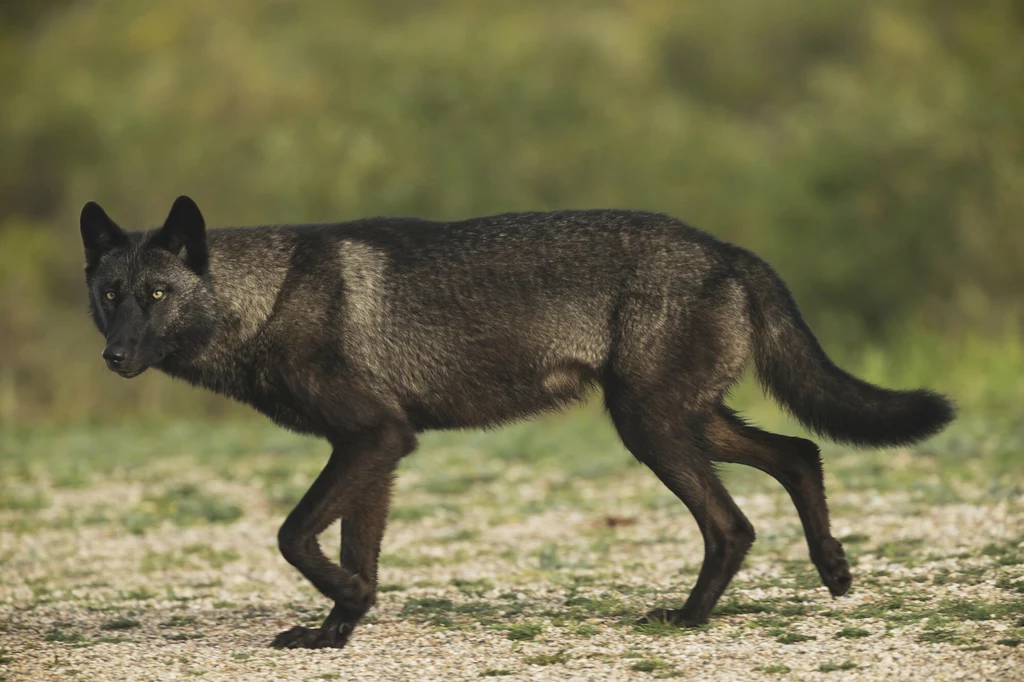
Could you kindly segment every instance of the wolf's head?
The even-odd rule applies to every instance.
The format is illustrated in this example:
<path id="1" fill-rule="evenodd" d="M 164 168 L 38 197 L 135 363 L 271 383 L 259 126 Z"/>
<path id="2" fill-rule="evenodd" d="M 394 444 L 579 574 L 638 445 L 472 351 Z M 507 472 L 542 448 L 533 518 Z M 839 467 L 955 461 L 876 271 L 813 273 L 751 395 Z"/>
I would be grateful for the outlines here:
<path id="1" fill-rule="evenodd" d="M 213 334 L 215 322 L 215 302 L 208 278 L 209 261 L 204 218 L 191 198 L 183 196 L 176 200 L 162 228 L 148 232 L 125 232 L 97 204 L 89 201 L 82 209 L 80 225 L 86 260 L 86 277 L 93 320 L 107 340 L 102 355 L 109 368 L 123 377 L 133 377 L 173 356 L 187 356 L 198 351 Z"/>

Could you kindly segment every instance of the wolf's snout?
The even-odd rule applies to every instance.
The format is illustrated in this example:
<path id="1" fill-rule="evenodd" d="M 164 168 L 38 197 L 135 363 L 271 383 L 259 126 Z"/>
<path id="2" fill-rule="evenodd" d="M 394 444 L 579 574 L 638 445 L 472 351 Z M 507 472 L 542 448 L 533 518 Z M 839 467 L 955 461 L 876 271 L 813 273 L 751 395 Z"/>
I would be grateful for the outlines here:
<path id="1" fill-rule="evenodd" d="M 124 347 L 118 344 L 111 344 L 106 346 L 102 352 L 102 356 L 109 366 L 113 369 L 120 367 L 126 358 L 126 353 Z"/>

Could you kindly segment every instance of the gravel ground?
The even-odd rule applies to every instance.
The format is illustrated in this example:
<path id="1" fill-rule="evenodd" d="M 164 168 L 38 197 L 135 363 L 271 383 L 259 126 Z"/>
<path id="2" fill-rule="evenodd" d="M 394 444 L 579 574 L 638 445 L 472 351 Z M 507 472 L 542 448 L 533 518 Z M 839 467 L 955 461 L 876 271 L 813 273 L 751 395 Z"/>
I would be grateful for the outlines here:
<path id="1" fill-rule="evenodd" d="M 0 513 L 0 678 L 10 680 L 312 680 L 456 680 L 477 678 L 635 680 L 672 677 L 706 680 L 1024 680 L 1024 510 L 1021 492 L 987 500 L 983 489 L 946 502 L 905 492 L 842 490 L 831 495 L 835 535 L 844 539 L 854 568 L 854 587 L 844 599 L 831 600 L 806 557 L 798 520 L 784 493 L 766 485 L 736 497 L 760 533 L 755 549 L 707 627 L 694 631 L 634 627 L 631 620 L 653 606 L 680 603 L 693 583 L 703 550 L 693 521 L 647 472 L 635 466 L 609 476 L 573 481 L 514 464 L 465 488 L 439 486 L 430 467 L 403 473 L 383 556 L 379 604 L 343 651 L 276 651 L 266 646 L 276 633 L 297 624 L 315 624 L 328 606 L 278 555 L 274 542 L 282 513 L 267 494 L 267 476 L 206 476 L 190 483 L 167 483 L 165 473 L 176 469 L 164 463 L 142 474 L 92 478 L 73 488 L 42 484 L 39 504 L 24 496 Z M 323 535 L 324 545 L 337 552 L 336 526 Z"/>

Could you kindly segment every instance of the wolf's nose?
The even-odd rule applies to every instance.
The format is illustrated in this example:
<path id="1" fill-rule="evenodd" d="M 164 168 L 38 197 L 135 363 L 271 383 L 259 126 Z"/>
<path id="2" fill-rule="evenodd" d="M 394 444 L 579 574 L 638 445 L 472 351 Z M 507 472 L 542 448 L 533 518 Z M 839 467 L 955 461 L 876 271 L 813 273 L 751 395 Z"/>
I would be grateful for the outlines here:
<path id="1" fill-rule="evenodd" d="M 122 364 L 125 359 L 126 355 L 124 347 L 120 345 L 112 344 L 107 346 L 106 346 L 102 352 L 102 356 L 110 366 L 117 366 Z"/>

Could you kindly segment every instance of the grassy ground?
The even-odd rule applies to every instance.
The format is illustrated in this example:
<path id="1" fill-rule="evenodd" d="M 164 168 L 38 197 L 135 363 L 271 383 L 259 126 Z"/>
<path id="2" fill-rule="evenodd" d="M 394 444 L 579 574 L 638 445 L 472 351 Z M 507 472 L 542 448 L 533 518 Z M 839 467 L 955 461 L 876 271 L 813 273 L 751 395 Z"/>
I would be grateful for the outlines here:
<path id="1" fill-rule="evenodd" d="M 510 679 L 1019 679 L 1024 653 L 1024 502 L 1020 469 L 1024 447 L 1024 420 L 1014 413 L 968 411 L 950 431 L 917 449 L 862 452 L 824 448 L 835 535 L 847 546 L 856 579 L 849 596 L 832 601 L 808 561 L 797 515 L 778 484 L 751 470 L 725 469 L 727 482 L 760 534 L 754 550 L 707 626 L 693 632 L 631 625 L 650 606 L 679 604 L 695 580 L 703 552 L 697 529 L 681 504 L 622 449 L 597 408 L 584 409 L 495 432 L 427 435 L 418 453 L 404 461 L 382 561 L 382 594 L 375 610 L 344 651 L 282 652 L 265 648 L 275 633 L 296 624 L 315 624 L 328 606 L 276 553 L 276 527 L 326 460 L 327 447 L 260 422 L 7 430 L 0 433 L 0 678 L 11 680 L 96 679 L 452 679 L 506 676 Z M 337 525 L 321 538 L 330 555 L 337 553 Z M 775 412 L 755 415 L 765 425 L 782 426 Z"/>

